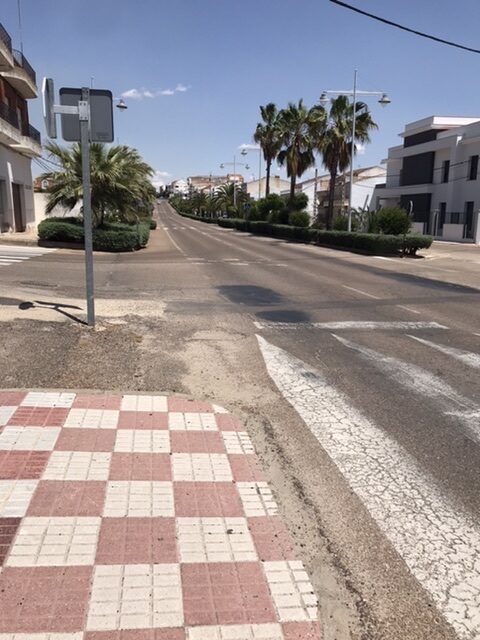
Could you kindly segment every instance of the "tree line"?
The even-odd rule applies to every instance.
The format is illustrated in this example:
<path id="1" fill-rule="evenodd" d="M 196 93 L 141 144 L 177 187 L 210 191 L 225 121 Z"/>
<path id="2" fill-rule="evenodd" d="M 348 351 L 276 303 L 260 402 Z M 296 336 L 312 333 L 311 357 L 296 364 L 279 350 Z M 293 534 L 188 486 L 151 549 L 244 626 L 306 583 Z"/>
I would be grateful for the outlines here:
<path id="1" fill-rule="evenodd" d="M 296 103 L 290 102 L 286 108 L 279 110 L 273 102 L 260 107 L 261 121 L 257 124 L 253 138 L 260 145 L 266 165 L 266 197 L 270 192 L 270 176 L 272 163 L 276 160 L 280 166 L 285 166 L 290 182 L 290 202 L 294 200 L 297 179 L 315 164 L 315 156 L 319 155 L 330 176 L 327 213 L 325 222 L 327 229 L 331 229 L 333 221 L 335 187 L 337 176 L 350 166 L 353 123 L 353 105 L 345 95 L 331 100 L 328 110 L 320 104 L 308 108 L 301 99 Z M 367 144 L 370 140 L 370 132 L 378 128 L 372 117 L 367 105 L 363 101 L 356 102 L 355 144 Z"/>

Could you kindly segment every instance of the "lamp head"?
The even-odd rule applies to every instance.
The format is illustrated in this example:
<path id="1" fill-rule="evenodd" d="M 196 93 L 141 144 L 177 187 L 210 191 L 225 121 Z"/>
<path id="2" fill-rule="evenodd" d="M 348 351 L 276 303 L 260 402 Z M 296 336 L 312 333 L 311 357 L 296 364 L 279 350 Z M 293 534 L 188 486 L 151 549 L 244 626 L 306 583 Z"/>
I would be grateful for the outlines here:
<path id="1" fill-rule="evenodd" d="M 245 148 L 243 150 L 242 148 L 241 154 L 242 156 L 246 156 L 248 152 L 247 151 Z"/>
<path id="2" fill-rule="evenodd" d="M 391 103 L 391 101 L 387 94 L 385 93 L 383 93 L 379 101 L 379 104 L 383 107 L 384 107 Z"/>
<path id="3" fill-rule="evenodd" d="M 121 110 L 126 110 L 128 107 L 125 103 L 123 99 L 121 97 L 116 105 L 117 108 Z"/>
<path id="4" fill-rule="evenodd" d="M 324 107 L 327 105 L 328 101 L 328 97 L 326 93 L 327 92 L 322 92 L 322 93 L 319 100 L 320 104 Z"/>

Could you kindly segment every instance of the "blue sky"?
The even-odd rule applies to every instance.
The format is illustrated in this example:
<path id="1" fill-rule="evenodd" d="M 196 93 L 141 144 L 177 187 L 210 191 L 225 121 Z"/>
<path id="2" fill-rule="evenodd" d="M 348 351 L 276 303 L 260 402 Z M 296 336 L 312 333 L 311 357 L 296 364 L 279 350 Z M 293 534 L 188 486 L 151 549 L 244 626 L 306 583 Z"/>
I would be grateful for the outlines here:
<path id="1" fill-rule="evenodd" d="M 370 144 L 357 159 L 357 166 L 376 164 L 387 155 L 387 148 L 400 142 L 397 136 L 405 123 L 434 114 L 480 116 L 479 55 L 464 52 L 410 35 L 350 12 L 325 0 L 81 0 L 21 0 L 24 52 L 36 70 L 40 85 L 42 76 L 54 77 L 55 87 L 89 85 L 93 75 L 95 88 L 110 88 L 116 96 L 133 89 L 153 96 L 126 100 L 129 110 L 115 113 L 116 136 L 120 142 L 135 146 L 165 181 L 193 174 L 221 173 L 219 163 L 231 161 L 240 144 L 249 143 L 258 118 L 258 106 L 272 100 L 280 107 L 301 97 L 311 106 L 323 90 L 351 88 L 354 67 L 359 69 L 359 89 L 388 91 L 393 103 L 383 110 L 373 99 L 370 104 L 379 127 Z M 380 0 L 351 0 L 351 4 L 413 27 L 478 48 L 479 0 L 406 0 L 399 2 Z M 16 48 L 19 44 L 17 0 L 2 0 L 0 19 L 13 38 Z M 31 122 L 44 133 L 40 100 L 30 102 Z M 248 179 L 258 168 L 257 154 L 251 153 L 248 160 L 252 168 L 244 173 Z"/>

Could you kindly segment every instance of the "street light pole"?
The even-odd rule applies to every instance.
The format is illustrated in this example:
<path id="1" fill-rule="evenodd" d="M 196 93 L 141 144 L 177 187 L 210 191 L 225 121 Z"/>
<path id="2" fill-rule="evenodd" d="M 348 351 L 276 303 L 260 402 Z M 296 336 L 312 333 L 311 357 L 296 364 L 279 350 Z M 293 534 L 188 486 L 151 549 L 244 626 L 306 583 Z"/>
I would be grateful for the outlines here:
<path id="1" fill-rule="evenodd" d="M 353 106 L 352 129 L 351 154 L 350 169 L 349 201 L 348 210 L 348 232 L 351 232 L 352 222 L 352 201 L 353 191 L 354 169 L 355 138 L 356 128 L 356 113 L 357 91 L 357 76 L 358 72 L 355 68 L 354 74 L 353 97 Z"/>
<path id="2" fill-rule="evenodd" d="M 236 209 L 236 157 L 234 154 L 234 161 L 233 165 L 234 165 L 233 185 L 233 196 L 234 206 Z"/>

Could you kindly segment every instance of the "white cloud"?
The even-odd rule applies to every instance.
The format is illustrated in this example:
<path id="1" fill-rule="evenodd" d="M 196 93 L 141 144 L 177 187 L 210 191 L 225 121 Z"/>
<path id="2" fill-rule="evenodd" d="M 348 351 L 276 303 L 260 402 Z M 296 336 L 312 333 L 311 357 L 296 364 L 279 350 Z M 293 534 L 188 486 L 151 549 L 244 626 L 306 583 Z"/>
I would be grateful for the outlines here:
<path id="1" fill-rule="evenodd" d="M 151 178 L 151 182 L 155 188 L 159 188 L 165 186 L 166 180 L 168 178 L 172 176 L 169 172 L 157 170 L 154 174 L 155 175 Z"/>
<path id="2" fill-rule="evenodd" d="M 138 100 L 141 100 L 143 96 L 142 93 L 135 88 L 132 88 L 122 93 L 121 96 L 123 98 Z"/>
<path id="3" fill-rule="evenodd" d="M 144 90 L 143 92 L 143 96 L 147 98 L 152 98 L 156 97 L 157 93 L 154 93 L 148 90 Z"/>
<path id="4" fill-rule="evenodd" d="M 190 88 L 180 83 L 176 85 L 175 91 L 178 92 L 185 92 Z"/>
<path id="5" fill-rule="evenodd" d="M 168 96 L 174 95 L 175 91 L 171 89 L 165 89 L 165 90 L 160 91 L 161 95 Z"/>
<path id="6" fill-rule="evenodd" d="M 150 99 L 156 98 L 160 96 L 171 96 L 178 92 L 185 92 L 190 88 L 180 83 L 173 89 L 169 88 L 162 90 L 152 90 L 144 88 L 139 89 L 135 88 L 130 89 L 125 91 L 121 94 L 121 97 L 126 99 L 141 100 L 145 98 Z"/>
<path id="7" fill-rule="evenodd" d="M 366 149 L 365 145 L 358 143 L 356 145 L 356 154 L 359 155 L 364 155 L 366 151 Z"/>

